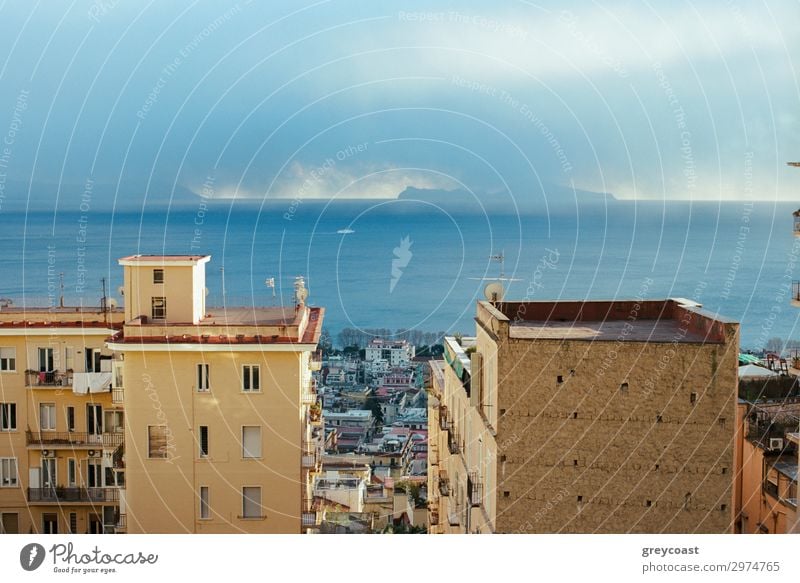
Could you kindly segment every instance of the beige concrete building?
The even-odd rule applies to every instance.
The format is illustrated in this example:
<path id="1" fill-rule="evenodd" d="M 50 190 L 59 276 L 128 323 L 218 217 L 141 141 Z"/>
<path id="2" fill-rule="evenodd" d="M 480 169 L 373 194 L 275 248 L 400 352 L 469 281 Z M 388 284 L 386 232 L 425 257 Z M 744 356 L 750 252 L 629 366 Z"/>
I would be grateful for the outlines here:
<path id="1" fill-rule="evenodd" d="M 108 342 L 120 363 L 126 415 L 125 452 L 127 483 L 121 507 L 131 533 L 297 533 L 316 528 L 318 521 L 312 506 L 312 486 L 322 452 L 323 429 L 319 413 L 312 408 L 317 399 L 310 371 L 319 364 L 315 353 L 322 326 L 323 310 L 305 305 L 306 291 L 301 278 L 296 284 L 294 307 L 209 308 L 205 304 L 205 267 L 209 256 L 136 256 L 119 260 L 124 269 L 125 311 L 123 329 Z"/>
<path id="2" fill-rule="evenodd" d="M 5 307 L 0 310 L 0 533 L 113 533 L 118 529 L 120 491 L 125 482 L 124 470 L 116 462 L 123 439 L 124 416 L 120 392 L 112 390 L 112 355 L 103 343 L 121 324 L 122 314 L 119 310 L 56 306 L 39 308 Z"/>
<path id="3" fill-rule="evenodd" d="M 428 519 L 439 524 L 438 532 L 474 531 L 486 524 L 489 531 L 510 533 L 585 533 L 664 532 L 721 533 L 733 531 L 733 463 L 737 381 L 738 325 L 703 311 L 699 305 L 683 300 L 633 301 L 478 303 L 476 340 L 460 343 L 463 354 L 448 340 L 448 360 L 443 372 L 434 371 L 434 387 L 444 385 L 438 399 L 447 412 L 444 422 L 439 408 L 432 404 L 430 430 L 431 492 L 439 490 L 438 502 L 432 504 Z M 450 519 L 450 507 L 463 512 L 469 477 L 475 471 L 483 489 L 479 512 L 470 510 L 470 529 L 463 528 L 467 516 Z M 452 454 L 468 452 L 457 476 L 453 473 Z M 477 468 L 470 452 L 489 443 Z"/>

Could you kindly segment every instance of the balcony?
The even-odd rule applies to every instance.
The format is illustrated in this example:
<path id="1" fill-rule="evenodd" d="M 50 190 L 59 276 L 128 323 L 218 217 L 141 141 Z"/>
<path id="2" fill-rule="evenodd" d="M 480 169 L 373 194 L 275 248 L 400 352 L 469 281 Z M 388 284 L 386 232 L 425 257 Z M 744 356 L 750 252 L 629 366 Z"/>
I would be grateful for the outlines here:
<path id="1" fill-rule="evenodd" d="M 124 404 L 124 389 L 121 387 L 112 387 L 112 404 Z"/>
<path id="2" fill-rule="evenodd" d="M 449 478 L 446 470 L 440 470 L 439 475 L 439 491 L 441 496 L 445 497 L 449 496 L 451 491 Z"/>
<path id="3" fill-rule="evenodd" d="M 124 446 L 124 442 L 117 447 L 113 453 L 112 458 L 112 464 L 115 469 L 125 469 Z"/>
<path id="4" fill-rule="evenodd" d="M 48 448 L 83 448 L 90 449 L 94 447 L 99 448 L 109 448 L 121 446 L 125 436 L 122 432 L 95 434 L 81 432 L 38 432 L 26 431 L 26 444 L 30 446 Z"/>
<path id="5" fill-rule="evenodd" d="M 26 386 L 34 388 L 38 387 L 49 388 L 54 388 L 72 385 L 72 373 L 62 373 L 58 371 L 41 372 L 33 371 L 26 371 L 25 376 Z"/>
<path id="6" fill-rule="evenodd" d="M 309 366 L 310 370 L 317 371 L 321 370 L 322 364 L 322 354 L 320 350 L 311 353 L 310 357 Z"/>
<path id="7" fill-rule="evenodd" d="M 449 429 L 449 425 L 448 410 L 446 406 L 443 405 L 439 407 L 439 427 L 441 431 L 446 431 Z"/>
<path id="8" fill-rule="evenodd" d="M 304 452 L 301 457 L 301 467 L 305 469 L 314 469 L 318 467 L 319 457 L 316 452 Z"/>
<path id="9" fill-rule="evenodd" d="M 483 484 L 481 479 L 477 472 L 472 472 L 468 474 L 467 483 L 467 497 L 471 507 L 480 507 L 483 502 Z"/>
<path id="10" fill-rule="evenodd" d="M 127 533 L 127 514 L 123 513 L 117 516 L 115 527 L 115 533 L 122 534 Z"/>
<path id="11" fill-rule="evenodd" d="M 28 503 L 99 503 L 118 502 L 119 498 L 119 489 L 109 487 L 87 488 L 71 487 L 67 488 L 63 487 L 51 487 L 47 488 L 28 488 Z"/>
<path id="12" fill-rule="evenodd" d="M 461 446 L 460 437 L 457 432 L 453 428 L 451 424 L 448 436 L 448 448 L 451 454 L 455 455 L 461 453 Z"/>
<path id="13" fill-rule="evenodd" d="M 800 281 L 792 281 L 792 287 L 791 304 L 796 306 L 800 305 Z"/>
<path id="14" fill-rule="evenodd" d="M 301 521 L 302 527 L 307 528 L 313 528 L 319 526 L 320 522 L 317 512 L 301 512 Z"/>

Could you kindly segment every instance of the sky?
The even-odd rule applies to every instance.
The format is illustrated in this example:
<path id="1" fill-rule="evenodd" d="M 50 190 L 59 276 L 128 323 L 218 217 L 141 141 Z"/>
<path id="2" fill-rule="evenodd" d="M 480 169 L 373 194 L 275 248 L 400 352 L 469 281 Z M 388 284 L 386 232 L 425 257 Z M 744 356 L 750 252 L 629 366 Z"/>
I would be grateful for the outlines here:
<path id="1" fill-rule="evenodd" d="M 95 2 L 0 2 L 0 208 L 24 201 L 31 208 L 77 208 L 85 194 L 116 202 L 152 205 L 199 196 L 212 199 L 317 198 L 394 198 L 407 187 L 488 193 L 507 192 L 522 199 L 538 184 L 610 193 L 621 199 L 790 200 L 798 198 L 800 171 L 785 164 L 800 157 L 800 85 L 794 56 L 800 55 L 800 5 L 796 2 L 521 2 L 386 2 L 322 0 L 315 2 Z"/>

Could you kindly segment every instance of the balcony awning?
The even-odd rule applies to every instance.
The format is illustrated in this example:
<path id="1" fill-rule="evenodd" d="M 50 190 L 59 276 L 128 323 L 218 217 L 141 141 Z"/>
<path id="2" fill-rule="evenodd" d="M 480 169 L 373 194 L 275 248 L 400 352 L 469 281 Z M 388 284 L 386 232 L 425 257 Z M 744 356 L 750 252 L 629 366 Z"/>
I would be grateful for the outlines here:
<path id="1" fill-rule="evenodd" d="M 96 373 L 93 372 L 89 373 L 73 373 L 73 394 L 101 393 L 109 390 L 111 384 L 112 376 L 112 372 L 102 372 Z"/>

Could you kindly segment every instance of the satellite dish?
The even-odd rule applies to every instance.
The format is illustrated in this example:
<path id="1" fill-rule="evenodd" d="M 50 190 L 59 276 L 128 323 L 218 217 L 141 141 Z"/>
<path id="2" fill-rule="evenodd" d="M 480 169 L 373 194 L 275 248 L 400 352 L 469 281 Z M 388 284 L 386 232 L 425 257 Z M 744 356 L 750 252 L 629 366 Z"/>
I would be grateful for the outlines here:
<path id="1" fill-rule="evenodd" d="M 124 285 L 123 287 L 122 285 L 117 288 L 118 293 L 120 296 L 124 296 Z"/>
<path id="2" fill-rule="evenodd" d="M 484 289 L 484 295 L 487 300 L 494 303 L 502 301 L 504 296 L 504 289 L 502 283 L 498 282 L 493 282 L 486 285 Z"/>
<path id="3" fill-rule="evenodd" d="M 119 305 L 117 300 L 114 298 L 111 298 L 107 299 L 107 306 L 111 309 L 116 309 Z"/>

